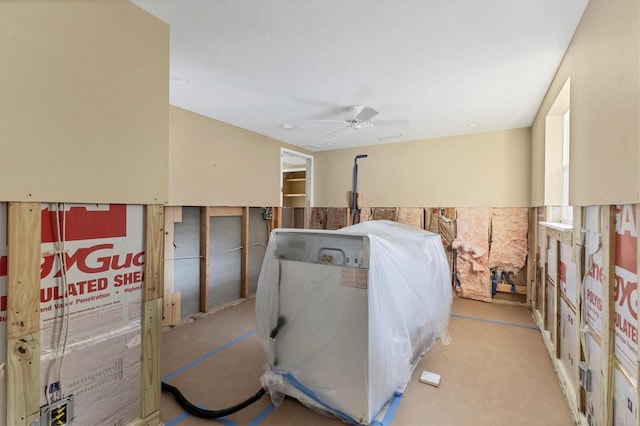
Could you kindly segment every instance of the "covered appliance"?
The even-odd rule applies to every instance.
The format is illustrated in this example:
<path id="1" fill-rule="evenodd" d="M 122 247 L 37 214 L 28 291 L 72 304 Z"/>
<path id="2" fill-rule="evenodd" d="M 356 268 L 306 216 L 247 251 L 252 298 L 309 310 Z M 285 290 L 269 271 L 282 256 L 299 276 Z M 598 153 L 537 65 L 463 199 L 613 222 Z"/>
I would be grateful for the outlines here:
<path id="1" fill-rule="evenodd" d="M 414 365 L 437 338 L 445 336 L 451 307 L 452 293 L 449 268 L 440 236 L 391 221 L 371 221 L 334 231 L 278 229 L 271 234 L 258 283 L 256 306 L 257 333 L 267 354 L 267 367 L 262 379 L 276 405 L 288 394 L 313 409 L 335 415 L 350 423 L 370 424 L 386 403 L 409 382 Z"/>

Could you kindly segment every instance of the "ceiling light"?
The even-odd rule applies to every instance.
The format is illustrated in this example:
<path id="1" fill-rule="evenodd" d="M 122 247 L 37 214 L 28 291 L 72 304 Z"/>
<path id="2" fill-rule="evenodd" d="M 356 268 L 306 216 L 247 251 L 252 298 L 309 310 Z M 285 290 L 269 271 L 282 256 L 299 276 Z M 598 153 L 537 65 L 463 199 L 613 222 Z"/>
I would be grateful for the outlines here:
<path id="1" fill-rule="evenodd" d="M 334 146 L 336 144 L 333 142 L 327 142 L 326 145 L 330 146 Z"/>
<path id="2" fill-rule="evenodd" d="M 478 123 L 472 123 L 468 124 L 468 128 L 469 127 L 471 128 L 480 126 L 480 124 Z"/>
<path id="3" fill-rule="evenodd" d="M 172 83 L 181 85 L 185 85 L 189 83 L 189 81 L 185 79 L 177 78 L 172 78 L 171 81 Z"/>
<path id="4" fill-rule="evenodd" d="M 287 123 L 283 124 L 282 123 L 282 128 L 286 130 L 294 130 L 296 129 L 295 125 Z"/>

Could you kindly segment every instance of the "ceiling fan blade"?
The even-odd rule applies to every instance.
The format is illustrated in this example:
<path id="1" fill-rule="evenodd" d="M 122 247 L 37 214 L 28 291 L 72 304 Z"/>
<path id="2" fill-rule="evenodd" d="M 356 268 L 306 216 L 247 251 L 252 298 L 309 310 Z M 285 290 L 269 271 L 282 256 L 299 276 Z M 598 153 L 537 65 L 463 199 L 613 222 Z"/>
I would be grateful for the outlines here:
<path id="1" fill-rule="evenodd" d="M 327 137 L 337 133 L 346 129 L 350 127 L 350 125 L 351 124 L 347 123 L 345 125 L 341 127 L 326 134 L 322 135 L 322 137 Z"/>
<path id="2" fill-rule="evenodd" d="M 372 108 L 366 107 L 364 107 L 353 119 L 360 122 L 364 122 L 368 121 L 375 116 L 379 114 L 379 112 Z"/>
<path id="3" fill-rule="evenodd" d="M 405 127 L 409 126 L 409 121 L 407 120 L 374 120 L 370 122 L 372 126 L 381 127 Z"/>
<path id="4" fill-rule="evenodd" d="M 363 127 L 368 130 L 376 136 L 376 137 L 379 141 L 383 141 L 384 140 L 383 137 L 382 137 L 370 127 L 369 126 Z"/>
<path id="5" fill-rule="evenodd" d="M 349 123 L 343 120 L 305 120 L 305 122 L 318 123 L 336 123 L 349 124 Z"/>

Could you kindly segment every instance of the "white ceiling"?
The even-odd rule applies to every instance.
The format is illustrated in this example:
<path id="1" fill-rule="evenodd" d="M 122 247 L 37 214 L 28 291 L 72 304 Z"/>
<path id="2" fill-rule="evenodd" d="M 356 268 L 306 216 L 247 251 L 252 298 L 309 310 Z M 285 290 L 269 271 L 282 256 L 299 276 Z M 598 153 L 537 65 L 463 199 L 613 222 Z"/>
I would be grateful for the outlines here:
<path id="1" fill-rule="evenodd" d="M 170 25 L 170 100 L 171 104 L 314 151 L 525 127 L 530 126 L 586 6 L 586 0 L 211 0 L 131 0 Z M 373 127 L 379 138 L 370 129 L 347 129 L 325 136 L 344 125 L 337 123 L 317 123 L 309 120 L 343 120 L 349 114 L 344 108 L 357 104 L 373 108 L 380 113 L 372 120 L 409 120 L 407 127 Z M 293 129 L 282 128 L 284 124 L 291 124 Z"/>

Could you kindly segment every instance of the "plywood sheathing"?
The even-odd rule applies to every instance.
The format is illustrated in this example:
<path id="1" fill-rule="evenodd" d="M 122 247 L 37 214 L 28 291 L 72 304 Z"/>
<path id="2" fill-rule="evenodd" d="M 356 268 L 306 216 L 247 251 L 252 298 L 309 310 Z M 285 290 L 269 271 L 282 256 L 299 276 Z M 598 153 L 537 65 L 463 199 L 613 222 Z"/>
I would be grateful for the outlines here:
<path id="1" fill-rule="evenodd" d="M 527 254 L 528 208 L 492 208 L 491 213 L 491 238 L 489 256 L 489 268 L 497 268 L 505 272 L 515 273 L 521 270 L 525 265 Z"/>
<path id="2" fill-rule="evenodd" d="M 362 222 L 372 220 L 372 209 L 369 207 L 363 207 L 360 211 L 359 221 Z"/>
<path id="3" fill-rule="evenodd" d="M 460 208 L 456 210 L 457 218 L 457 235 L 451 246 L 456 252 L 456 261 L 457 281 L 455 286 L 456 292 L 459 296 L 489 302 L 491 301 L 491 293 L 490 270 L 488 266 L 490 210 L 489 208 Z"/>
<path id="4" fill-rule="evenodd" d="M 385 220 L 396 221 L 397 217 L 398 209 L 396 208 L 385 208 L 377 207 L 373 209 L 372 220 Z"/>

